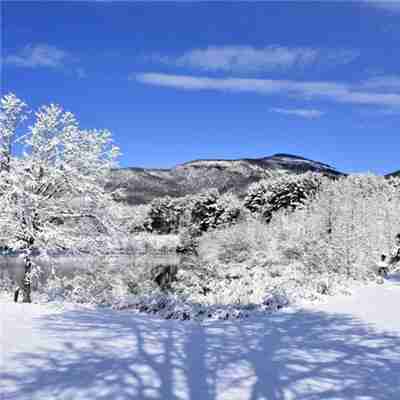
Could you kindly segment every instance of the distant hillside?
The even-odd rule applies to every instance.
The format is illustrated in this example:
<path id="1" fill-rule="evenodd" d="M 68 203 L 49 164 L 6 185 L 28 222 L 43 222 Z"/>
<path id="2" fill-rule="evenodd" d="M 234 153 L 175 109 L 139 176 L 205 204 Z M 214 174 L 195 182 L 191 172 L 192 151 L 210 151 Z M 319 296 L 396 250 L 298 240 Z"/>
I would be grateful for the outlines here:
<path id="1" fill-rule="evenodd" d="M 400 170 L 393 172 L 385 175 L 386 178 L 394 177 L 399 178 L 400 176 Z"/>
<path id="2" fill-rule="evenodd" d="M 308 171 L 319 172 L 332 177 L 345 175 L 329 165 L 290 154 L 276 154 L 268 157 L 255 159 L 221 160 L 195 160 L 167 169 L 122 168 L 113 171 L 109 184 L 109 188 L 119 188 L 122 194 L 120 199 L 132 204 L 142 204 L 147 203 L 157 197 L 166 196 L 177 197 L 197 193 L 202 190 L 212 188 L 218 188 L 220 192 L 233 191 L 240 196 L 251 183 L 285 173 L 296 174 L 303 173 Z"/>

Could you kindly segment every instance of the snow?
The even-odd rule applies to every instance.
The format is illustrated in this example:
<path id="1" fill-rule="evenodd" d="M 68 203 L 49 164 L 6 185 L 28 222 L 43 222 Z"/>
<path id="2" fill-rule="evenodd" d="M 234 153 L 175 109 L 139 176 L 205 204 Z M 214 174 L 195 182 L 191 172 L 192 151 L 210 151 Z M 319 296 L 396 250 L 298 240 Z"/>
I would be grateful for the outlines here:
<path id="1" fill-rule="evenodd" d="M 190 399 L 269 400 L 288 399 L 315 400 L 319 399 L 400 400 L 400 320 L 398 312 L 400 301 L 400 274 L 387 279 L 382 285 L 372 285 L 358 288 L 353 296 L 328 297 L 326 303 L 312 304 L 238 321 L 210 321 L 202 323 L 161 320 L 148 315 L 70 304 L 15 304 L 3 299 L 0 304 L 1 350 L 1 400 L 16 400 L 149 399 Z"/>
<path id="2" fill-rule="evenodd" d="M 336 169 L 326 164 L 316 161 L 311 160 L 297 156 L 291 155 L 280 154 L 276 154 L 271 156 L 263 158 L 257 159 L 253 159 L 255 161 L 267 161 L 271 165 L 275 165 L 279 167 L 282 163 L 288 164 L 293 166 L 304 165 L 308 165 L 317 169 L 326 170 L 331 170 L 336 171 Z M 177 169 L 188 167 L 213 167 L 230 168 L 242 165 L 248 167 L 255 168 L 247 162 L 252 159 L 235 159 L 231 160 L 211 159 L 201 159 L 187 162 L 176 166 Z"/>
<path id="3" fill-rule="evenodd" d="M 316 161 L 310 160 L 304 158 L 293 156 L 276 155 L 271 157 L 270 156 L 270 160 L 281 162 L 283 162 L 294 165 L 299 164 L 307 164 L 317 169 L 326 169 L 335 170 L 335 168 L 329 166 L 329 165 L 321 163 Z"/>

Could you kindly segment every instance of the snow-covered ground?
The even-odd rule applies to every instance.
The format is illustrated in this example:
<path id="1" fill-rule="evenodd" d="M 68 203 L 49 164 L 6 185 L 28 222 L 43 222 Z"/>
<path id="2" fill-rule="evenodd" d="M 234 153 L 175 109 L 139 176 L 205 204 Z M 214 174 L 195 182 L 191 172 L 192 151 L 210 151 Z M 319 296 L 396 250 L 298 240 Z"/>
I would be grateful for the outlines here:
<path id="1" fill-rule="evenodd" d="M 323 399 L 400 400 L 400 276 L 394 276 L 381 285 L 358 288 L 354 295 L 329 298 L 326 303 L 288 309 L 272 314 L 239 321 L 211 321 L 203 323 L 160 320 L 149 315 L 72 305 L 14 304 L 8 301 L 1 302 L 0 316 L 1 326 L 1 400 L 55 400 L 108 399 L 112 400 L 133 399 L 181 399 L 274 400 L 283 399 L 318 400 Z"/>

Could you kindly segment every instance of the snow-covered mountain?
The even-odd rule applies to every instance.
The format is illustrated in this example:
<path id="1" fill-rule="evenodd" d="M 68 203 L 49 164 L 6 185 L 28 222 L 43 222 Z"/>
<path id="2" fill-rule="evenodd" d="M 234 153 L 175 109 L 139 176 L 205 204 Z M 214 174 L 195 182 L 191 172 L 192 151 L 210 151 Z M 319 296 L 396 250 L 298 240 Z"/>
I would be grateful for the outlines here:
<path id="1" fill-rule="evenodd" d="M 400 170 L 398 170 L 396 171 L 385 175 L 385 177 L 389 178 L 392 177 L 399 178 L 400 176 Z"/>
<path id="2" fill-rule="evenodd" d="M 240 195 L 251 183 L 281 174 L 296 174 L 310 171 L 319 172 L 332 177 L 345 175 L 329 165 L 294 155 L 286 154 L 276 154 L 265 158 L 226 160 L 219 159 L 211 160 L 195 160 L 181 164 L 169 169 L 124 168 L 113 171 L 109 184 L 112 189 L 120 188 L 121 198 L 132 204 L 140 204 L 147 203 L 155 198 L 167 195 L 177 197 L 196 193 L 207 188 L 218 188 L 220 192 L 233 191 Z"/>

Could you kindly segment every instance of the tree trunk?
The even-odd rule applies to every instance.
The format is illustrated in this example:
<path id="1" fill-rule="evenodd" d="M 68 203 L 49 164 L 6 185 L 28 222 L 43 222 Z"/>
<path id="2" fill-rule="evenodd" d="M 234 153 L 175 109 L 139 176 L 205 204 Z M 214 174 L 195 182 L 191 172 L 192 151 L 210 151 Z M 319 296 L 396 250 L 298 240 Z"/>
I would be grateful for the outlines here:
<path id="1" fill-rule="evenodd" d="M 31 303 L 31 281 L 32 263 L 30 259 L 30 252 L 28 251 L 24 258 L 25 268 L 23 282 L 22 284 L 23 300 L 24 303 Z"/>

